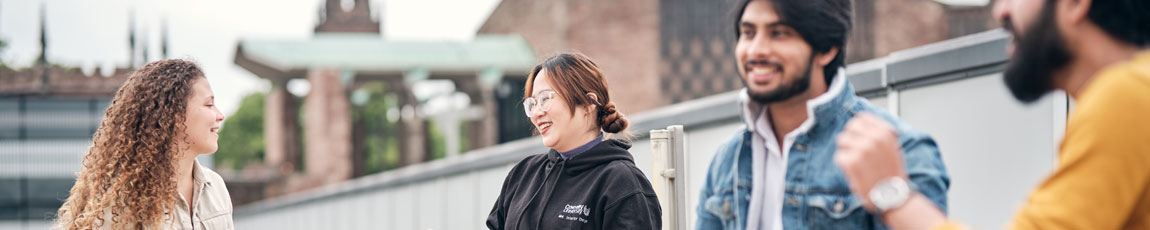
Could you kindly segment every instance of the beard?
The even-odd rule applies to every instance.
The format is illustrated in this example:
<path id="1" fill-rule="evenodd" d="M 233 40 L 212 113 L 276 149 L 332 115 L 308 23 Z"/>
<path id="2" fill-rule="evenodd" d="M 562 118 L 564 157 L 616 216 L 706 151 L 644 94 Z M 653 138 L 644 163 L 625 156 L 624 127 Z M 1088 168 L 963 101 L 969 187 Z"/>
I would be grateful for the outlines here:
<path id="1" fill-rule="evenodd" d="M 782 82 L 777 89 L 766 91 L 755 91 L 750 86 L 749 79 L 743 79 L 744 86 L 746 87 L 750 98 L 757 103 L 766 104 L 787 100 L 808 90 L 810 86 L 811 67 L 813 63 L 814 55 L 811 55 L 800 76 L 796 77 L 789 81 Z M 757 61 L 753 60 L 744 65 L 745 66 Z M 778 63 L 765 63 L 770 64 L 782 66 Z"/>
<path id="2" fill-rule="evenodd" d="M 1035 102 L 1054 89 L 1053 83 L 1054 77 L 1054 72 L 1068 64 L 1072 57 L 1065 44 L 1055 23 L 1054 1 L 1047 1 L 1041 10 L 1038 20 L 1021 34 L 1012 28 L 1009 18 L 1002 23 L 1014 37 L 1016 50 L 1004 72 L 1004 80 L 1007 87 L 1016 99 L 1027 104 Z"/>

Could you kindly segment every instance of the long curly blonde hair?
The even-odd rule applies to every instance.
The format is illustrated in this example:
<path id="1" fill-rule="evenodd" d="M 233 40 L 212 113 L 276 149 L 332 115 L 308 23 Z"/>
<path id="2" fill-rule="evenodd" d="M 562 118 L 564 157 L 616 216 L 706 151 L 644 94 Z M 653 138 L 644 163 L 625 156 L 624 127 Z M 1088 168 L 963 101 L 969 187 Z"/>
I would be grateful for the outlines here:
<path id="1" fill-rule="evenodd" d="M 186 143 L 179 134 L 185 131 L 186 106 L 195 80 L 204 76 L 202 71 L 194 62 L 187 60 L 169 59 L 149 63 L 137 69 L 117 92 L 93 138 L 93 144 L 83 159 L 82 168 L 77 174 L 77 180 L 63 206 L 57 212 L 56 229 L 97 229 L 103 226 L 110 226 L 115 229 L 139 229 L 151 226 L 159 226 L 179 201 L 173 164 L 180 151 L 180 143 Z"/>

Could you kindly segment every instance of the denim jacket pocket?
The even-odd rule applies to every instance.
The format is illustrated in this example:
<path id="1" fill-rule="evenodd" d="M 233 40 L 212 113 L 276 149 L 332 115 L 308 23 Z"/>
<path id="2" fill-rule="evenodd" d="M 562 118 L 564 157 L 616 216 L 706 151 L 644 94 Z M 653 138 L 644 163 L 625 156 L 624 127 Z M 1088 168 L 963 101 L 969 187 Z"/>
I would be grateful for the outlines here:
<path id="1" fill-rule="evenodd" d="M 867 219 L 867 213 L 863 207 L 860 199 L 852 195 L 848 194 L 810 194 L 807 201 L 808 209 L 809 226 L 813 229 L 864 229 L 868 228 Z"/>
<path id="2" fill-rule="evenodd" d="M 734 208 L 735 204 L 733 204 L 734 200 L 733 190 L 719 194 L 715 194 L 707 198 L 704 204 L 707 211 L 724 221 L 728 221 L 735 218 L 735 212 Z"/>
<path id="3" fill-rule="evenodd" d="M 736 188 L 731 188 L 734 186 L 727 186 L 721 187 L 714 193 L 703 201 L 704 209 L 719 218 L 724 222 L 728 222 L 736 220 L 739 213 L 740 206 L 745 206 L 749 202 L 750 186 L 749 182 L 741 181 Z M 737 194 L 742 197 L 736 197 Z"/>

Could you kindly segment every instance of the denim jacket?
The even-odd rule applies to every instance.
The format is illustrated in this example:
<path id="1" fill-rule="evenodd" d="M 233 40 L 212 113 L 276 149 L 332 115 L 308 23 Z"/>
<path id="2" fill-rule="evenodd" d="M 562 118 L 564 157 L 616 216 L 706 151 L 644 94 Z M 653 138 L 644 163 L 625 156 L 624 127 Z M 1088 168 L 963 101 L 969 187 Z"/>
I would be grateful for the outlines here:
<path id="1" fill-rule="evenodd" d="M 869 112 L 889 122 L 898 133 L 907 171 L 918 192 L 928 198 L 945 212 L 947 207 L 946 196 L 950 181 L 936 144 L 930 136 L 897 119 L 883 109 L 871 105 L 863 98 L 856 96 L 848 81 L 842 90 L 830 102 L 816 106 L 813 115 L 818 118 L 808 132 L 798 135 L 791 146 L 787 158 L 782 219 L 784 229 L 886 229 L 879 216 L 869 213 L 863 208 L 860 198 L 852 195 L 844 176 L 833 160 L 836 149 L 835 138 L 843 129 L 849 119 L 859 112 Z M 745 127 L 718 149 L 711 163 L 701 191 L 697 209 L 696 229 L 745 229 L 752 185 L 752 139 L 755 135 Z M 845 75 L 840 75 L 840 80 L 846 80 Z"/>

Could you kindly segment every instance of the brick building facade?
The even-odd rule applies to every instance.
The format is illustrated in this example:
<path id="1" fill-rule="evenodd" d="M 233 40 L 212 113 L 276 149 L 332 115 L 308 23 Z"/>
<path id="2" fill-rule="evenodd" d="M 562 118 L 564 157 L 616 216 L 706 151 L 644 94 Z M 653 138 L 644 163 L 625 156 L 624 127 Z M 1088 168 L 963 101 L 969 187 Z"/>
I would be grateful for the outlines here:
<path id="1" fill-rule="evenodd" d="M 477 33 L 482 34 L 520 34 L 528 40 L 541 58 L 557 52 L 577 51 L 588 55 L 605 70 L 613 98 L 625 113 L 636 113 L 666 105 L 742 88 L 737 72 L 733 53 L 735 40 L 734 21 L 736 0 L 645 0 L 623 1 L 591 0 L 503 0 Z M 999 27 L 990 15 L 990 5 L 978 7 L 955 7 L 928 0 L 855 0 L 854 5 L 854 26 L 846 51 L 848 63 L 884 56 L 895 51 Z"/>

